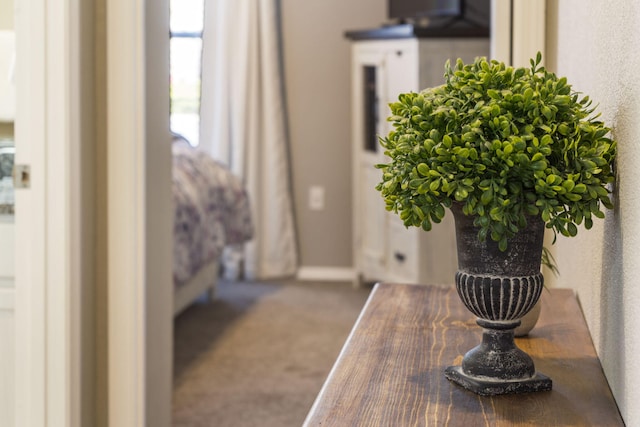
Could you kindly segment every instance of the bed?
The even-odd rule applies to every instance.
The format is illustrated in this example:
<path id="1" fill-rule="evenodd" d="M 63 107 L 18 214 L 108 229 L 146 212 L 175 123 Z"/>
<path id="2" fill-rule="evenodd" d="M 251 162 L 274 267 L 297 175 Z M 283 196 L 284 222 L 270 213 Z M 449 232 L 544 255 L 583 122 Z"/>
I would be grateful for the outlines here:
<path id="1" fill-rule="evenodd" d="M 241 180 L 222 165 L 203 152 L 195 149 L 183 138 L 175 135 L 172 143 L 173 161 L 173 198 L 175 210 L 174 221 L 173 276 L 175 289 L 174 300 L 174 316 L 181 312 L 198 298 L 206 294 L 211 299 L 214 294 L 221 267 L 220 259 L 225 248 L 236 247 L 243 244 L 252 237 L 253 231 L 248 197 Z"/>

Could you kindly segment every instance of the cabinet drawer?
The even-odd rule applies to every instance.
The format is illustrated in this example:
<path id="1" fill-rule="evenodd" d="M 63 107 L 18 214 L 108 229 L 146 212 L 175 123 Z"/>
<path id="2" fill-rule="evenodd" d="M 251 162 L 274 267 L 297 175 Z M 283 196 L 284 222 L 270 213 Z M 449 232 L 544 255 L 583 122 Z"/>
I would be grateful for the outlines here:
<path id="1" fill-rule="evenodd" d="M 407 230 L 399 218 L 396 216 L 389 219 L 388 233 L 387 272 L 390 280 L 408 283 L 414 283 L 418 282 L 418 274 L 419 270 L 417 253 L 418 252 L 416 232 L 420 230 L 413 228 Z"/>

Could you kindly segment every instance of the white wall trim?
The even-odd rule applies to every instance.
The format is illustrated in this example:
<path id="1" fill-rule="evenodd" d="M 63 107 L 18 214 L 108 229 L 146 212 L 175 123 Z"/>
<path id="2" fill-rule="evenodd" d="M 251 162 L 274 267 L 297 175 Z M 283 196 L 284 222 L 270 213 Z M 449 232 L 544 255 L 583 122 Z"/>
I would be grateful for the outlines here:
<path id="1" fill-rule="evenodd" d="M 545 56 L 546 24 L 546 0 L 529 0 L 525 1 L 515 0 L 492 0 L 491 58 L 499 60 L 511 65 L 521 67 L 529 67 L 529 60 L 534 57 L 539 50 Z"/>
<path id="2" fill-rule="evenodd" d="M 140 427 L 145 425 L 144 352 L 144 175 L 144 129 L 142 125 L 145 111 L 144 94 L 144 31 L 143 0 L 114 0 L 109 2 L 107 10 L 107 129 L 108 243 L 108 382 L 109 386 L 108 399 L 109 426 Z"/>
<path id="3" fill-rule="evenodd" d="M 540 51 L 544 59 L 545 49 L 546 11 L 546 0 L 528 0 L 526 1 L 513 1 L 513 22 L 512 45 L 512 65 L 520 67 L 528 67 L 530 58 L 535 58 L 537 52 Z"/>
<path id="4" fill-rule="evenodd" d="M 321 267 L 303 266 L 298 268 L 297 276 L 297 280 L 306 281 L 324 281 L 339 282 L 343 281 L 348 282 L 353 282 L 356 276 L 354 268 L 348 267 Z"/>
<path id="5" fill-rule="evenodd" d="M 507 63 L 511 63 L 511 22 L 512 0 L 492 0 L 491 9 L 491 37 L 490 58 Z"/>

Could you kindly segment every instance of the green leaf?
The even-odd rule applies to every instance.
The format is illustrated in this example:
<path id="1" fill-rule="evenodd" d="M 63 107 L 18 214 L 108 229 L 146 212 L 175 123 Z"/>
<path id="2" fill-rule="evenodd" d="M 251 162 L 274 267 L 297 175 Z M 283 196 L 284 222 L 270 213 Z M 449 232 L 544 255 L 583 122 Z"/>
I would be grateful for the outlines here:
<path id="1" fill-rule="evenodd" d="M 544 209 L 542 212 L 541 216 L 544 222 L 549 222 L 550 216 L 549 210 L 548 209 Z"/>
<path id="2" fill-rule="evenodd" d="M 587 188 L 585 184 L 579 183 L 580 184 L 576 184 L 573 190 L 573 192 L 582 194 L 587 192 Z"/>
<path id="3" fill-rule="evenodd" d="M 558 126 L 558 128 L 557 129 L 560 134 L 564 136 L 565 136 L 569 135 L 570 131 L 569 127 L 566 124 L 562 123 Z"/>
<path id="4" fill-rule="evenodd" d="M 481 198 L 481 203 L 486 206 L 487 205 L 490 203 L 493 198 L 493 192 L 492 188 L 489 188 L 482 193 Z"/>
<path id="5" fill-rule="evenodd" d="M 601 197 L 604 198 L 608 197 L 609 192 L 608 192 L 606 188 L 600 186 L 596 186 L 595 189 L 596 193 Z"/>
<path id="6" fill-rule="evenodd" d="M 577 202 L 581 200 L 582 200 L 582 196 L 578 194 L 572 193 L 568 193 L 564 195 L 567 199 L 573 202 Z"/>
<path id="7" fill-rule="evenodd" d="M 499 222 L 502 221 L 503 217 L 503 214 L 500 208 L 498 207 L 494 207 L 496 208 L 491 209 L 489 213 L 490 217 L 495 221 Z"/>
<path id="8" fill-rule="evenodd" d="M 545 170 L 547 166 L 547 162 L 544 160 L 539 160 L 541 161 L 532 162 L 531 164 L 531 168 L 538 171 Z"/>
<path id="9" fill-rule="evenodd" d="M 455 192 L 455 196 L 456 200 L 461 201 L 462 201 L 468 197 L 468 193 L 466 189 L 462 187 L 459 187 Z"/>
<path id="10" fill-rule="evenodd" d="M 533 91 L 531 88 L 527 88 L 524 92 L 523 94 L 525 103 L 529 103 L 531 100 L 533 96 Z"/>
<path id="11" fill-rule="evenodd" d="M 430 169 L 427 164 L 423 163 L 419 163 L 417 167 L 418 172 L 423 176 L 429 176 Z"/>
<path id="12" fill-rule="evenodd" d="M 500 97 L 500 96 L 499 92 L 493 89 L 489 89 L 488 91 L 487 89 L 487 94 L 490 98 L 495 99 L 499 99 Z"/>

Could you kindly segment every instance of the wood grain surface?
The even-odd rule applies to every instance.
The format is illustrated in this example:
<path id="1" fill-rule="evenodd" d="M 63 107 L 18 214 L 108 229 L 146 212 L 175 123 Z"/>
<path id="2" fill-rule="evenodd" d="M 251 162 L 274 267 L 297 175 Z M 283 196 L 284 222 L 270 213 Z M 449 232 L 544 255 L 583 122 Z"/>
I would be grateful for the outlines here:
<path id="1" fill-rule="evenodd" d="M 481 397 L 448 381 L 443 372 L 447 366 L 460 364 L 463 354 L 480 343 L 481 331 L 473 316 L 463 305 L 453 287 L 377 284 L 373 291 L 325 384 L 305 421 L 306 426 L 581 426 L 619 426 L 624 424 L 597 357 L 578 301 L 573 291 L 566 289 L 543 290 L 541 318 L 529 337 L 516 339 L 517 345 L 533 357 L 537 370 L 553 379 L 553 391 L 503 396 Z"/>

